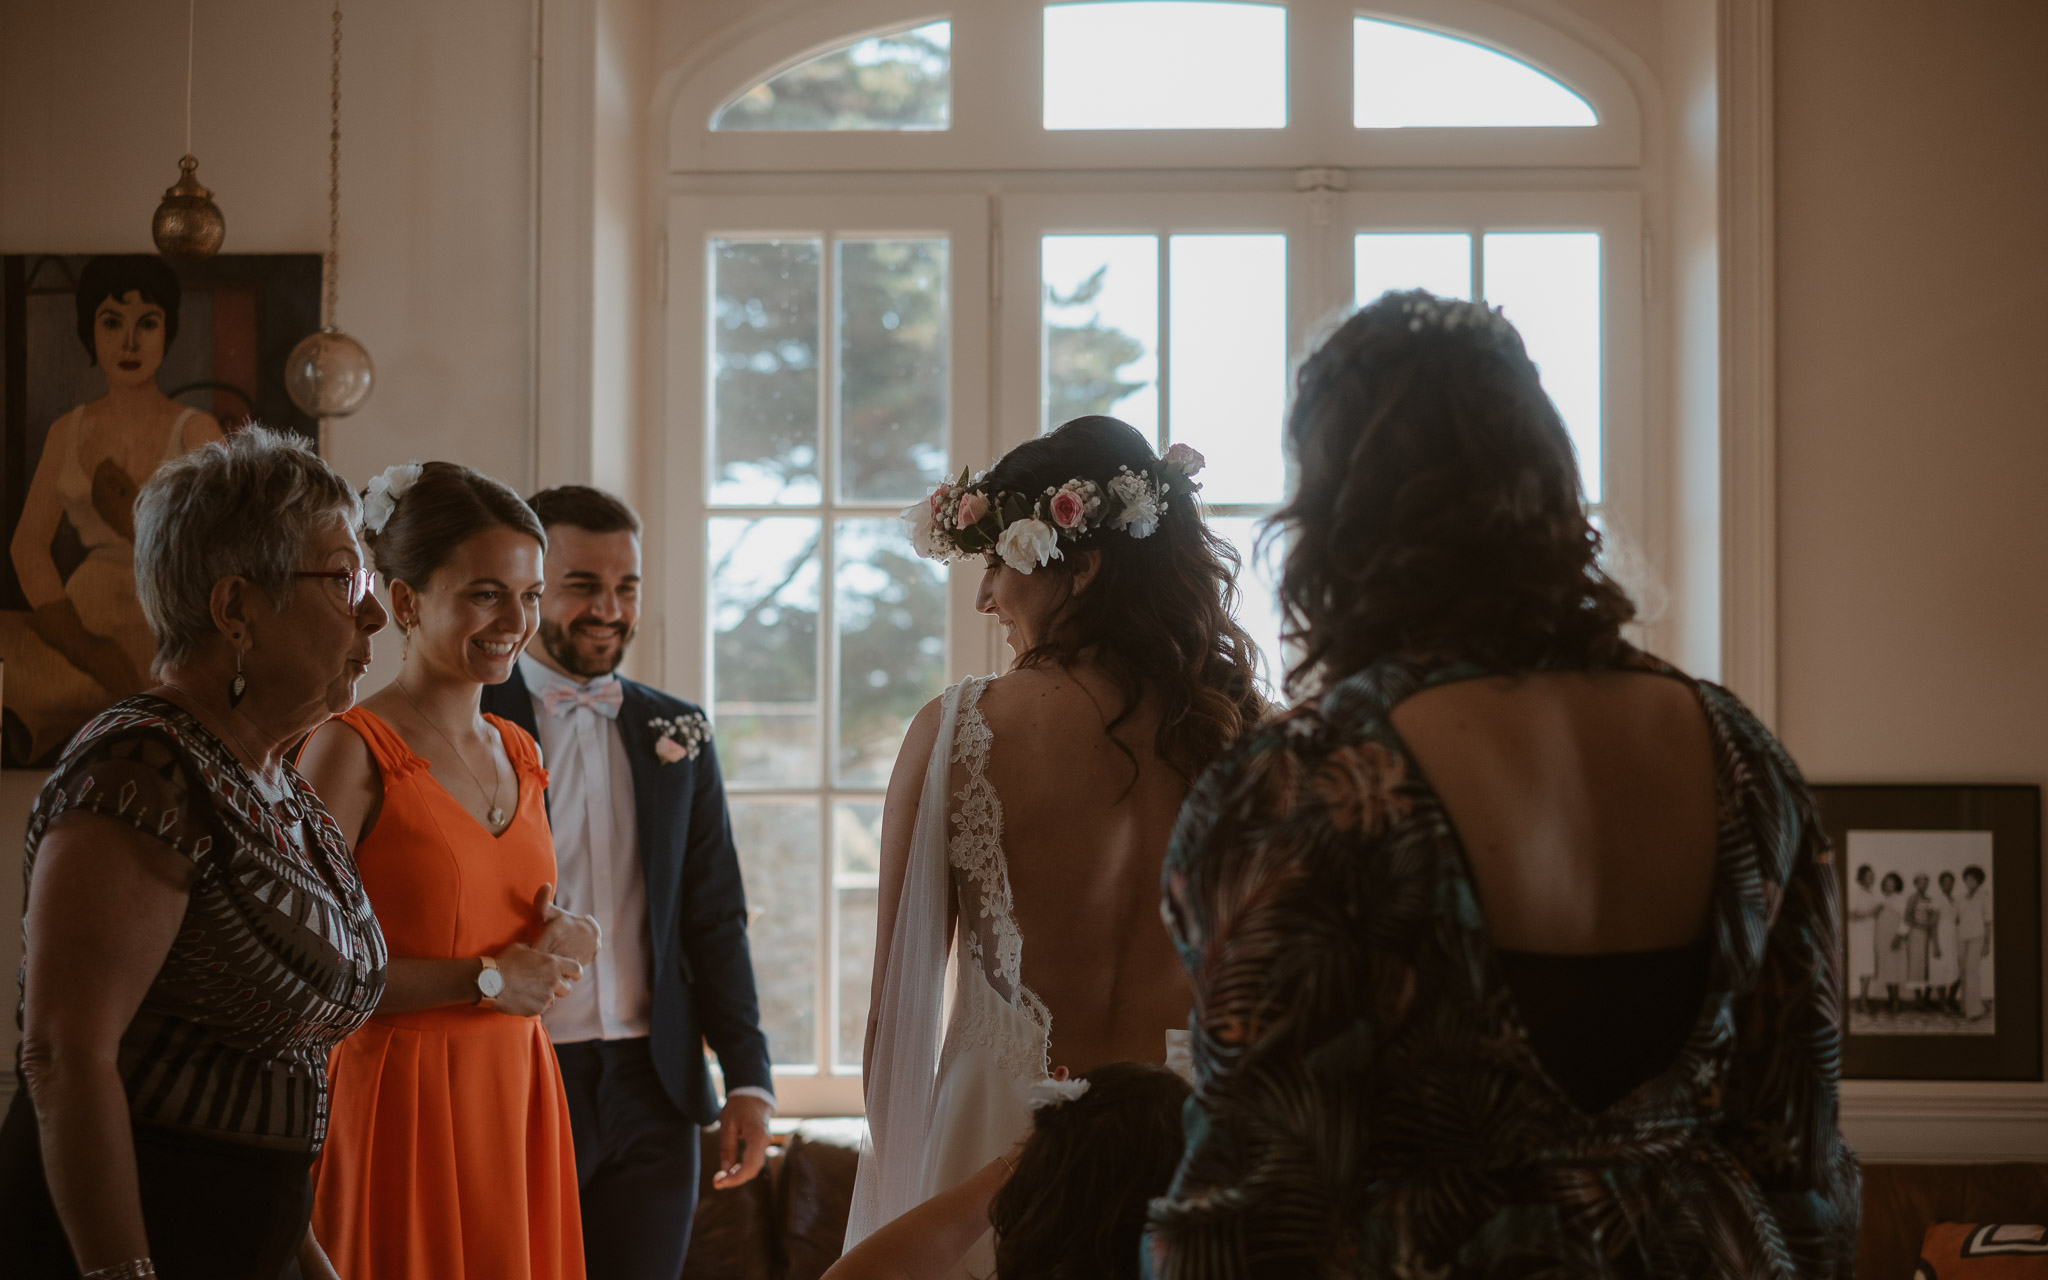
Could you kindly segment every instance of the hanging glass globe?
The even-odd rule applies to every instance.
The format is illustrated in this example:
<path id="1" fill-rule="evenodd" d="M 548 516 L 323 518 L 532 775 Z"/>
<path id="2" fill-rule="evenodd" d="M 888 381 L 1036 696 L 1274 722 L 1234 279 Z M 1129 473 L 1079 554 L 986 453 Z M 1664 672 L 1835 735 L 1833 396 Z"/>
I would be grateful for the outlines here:
<path id="1" fill-rule="evenodd" d="M 180 159 L 181 176 L 178 182 L 166 190 L 152 220 L 153 239 L 160 252 L 168 257 L 198 260 L 214 257 L 222 245 L 225 232 L 224 216 L 207 189 L 196 178 L 197 160 L 189 153 Z"/>
<path id="2" fill-rule="evenodd" d="M 359 409 L 369 396 L 375 376 L 372 361 L 364 347 L 342 330 L 329 326 L 303 339 L 292 351 L 287 362 L 285 381 L 290 398 L 305 412 L 315 417 L 343 417 Z"/>

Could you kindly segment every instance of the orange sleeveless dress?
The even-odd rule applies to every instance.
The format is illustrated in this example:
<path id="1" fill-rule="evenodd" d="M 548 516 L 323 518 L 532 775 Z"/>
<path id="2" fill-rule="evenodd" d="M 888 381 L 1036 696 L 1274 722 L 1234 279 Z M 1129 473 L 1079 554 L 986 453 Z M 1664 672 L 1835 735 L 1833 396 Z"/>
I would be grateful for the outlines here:
<path id="1" fill-rule="evenodd" d="M 582 1280 L 584 1265 L 570 1117 L 554 1051 L 540 1021 L 466 1006 L 375 1016 L 330 1054 L 331 1115 L 325 1148 L 315 1169 L 315 1234 L 344 1280 Z M 464 958 L 490 954 L 539 935 L 532 899 L 543 884 L 557 882 L 555 855 L 542 797 L 546 781 L 536 745 L 522 729 L 491 715 L 520 784 L 513 822 L 495 838 L 447 792 L 386 722 L 359 706 L 339 717 L 365 739 L 382 775 L 383 802 L 371 833 L 356 850 L 357 867 L 394 958 Z"/>

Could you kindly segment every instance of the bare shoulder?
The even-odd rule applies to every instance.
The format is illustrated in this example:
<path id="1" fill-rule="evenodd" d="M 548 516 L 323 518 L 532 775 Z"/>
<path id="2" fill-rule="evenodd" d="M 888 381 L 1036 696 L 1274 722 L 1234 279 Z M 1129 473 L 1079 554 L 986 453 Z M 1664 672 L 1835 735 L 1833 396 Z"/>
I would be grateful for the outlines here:
<path id="1" fill-rule="evenodd" d="M 367 741 L 353 725 L 336 717 L 321 725 L 309 736 L 297 763 L 298 772 L 317 786 L 368 779 L 376 775 L 376 764 Z"/>
<path id="2" fill-rule="evenodd" d="M 1015 669 L 996 678 L 984 689 L 978 705 L 985 722 L 995 736 L 1030 736 L 1064 727 L 1070 732 L 1076 715 L 1086 715 L 1090 724 L 1099 722 L 1095 701 L 1084 686 L 1068 672 L 1052 666 Z"/>

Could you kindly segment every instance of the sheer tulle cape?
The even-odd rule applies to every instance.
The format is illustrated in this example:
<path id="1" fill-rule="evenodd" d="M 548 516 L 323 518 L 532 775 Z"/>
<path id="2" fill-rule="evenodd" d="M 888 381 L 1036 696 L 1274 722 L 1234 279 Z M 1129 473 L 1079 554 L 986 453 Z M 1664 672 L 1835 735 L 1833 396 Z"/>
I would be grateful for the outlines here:
<path id="1" fill-rule="evenodd" d="M 951 888 L 948 867 L 948 784 L 963 683 L 949 688 L 942 703 L 941 723 L 921 792 L 901 896 L 897 904 L 877 1018 L 875 1041 L 866 1076 L 866 1121 L 846 1237 L 847 1249 L 922 1200 L 925 1154 L 930 1138 L 934 1087 L 943 1026 L 948 945 L 947 916 Z"/>

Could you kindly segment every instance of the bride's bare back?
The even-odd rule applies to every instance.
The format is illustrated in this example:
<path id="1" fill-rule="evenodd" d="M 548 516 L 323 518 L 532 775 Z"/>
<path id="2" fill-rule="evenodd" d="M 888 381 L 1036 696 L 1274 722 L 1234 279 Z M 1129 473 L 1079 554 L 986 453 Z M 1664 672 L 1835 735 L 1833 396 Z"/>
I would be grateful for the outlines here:
<path id="1" fill-rule="evenodd" d="M 1022 979 L 1052 1013 L 1049 1064 L 1079 1072 L 1109 1061 L 1163 1061 L 1165 1031 L 1186 1027 L 1192 993 L 1159 914 L 1165 848 L 1187 788 L 1153 751 L 1157 711 L 1144 705 L 1116 731 L 1132 756 L 1120 752 L 1105 728 L 1122 703 L 1106 678 L 1091 669 L 1028 668 L 998 677 L 982 691 L 978 707 L 993 739 L 986 773 L 1003 811 L 1003 848 L 1022 947 Z M 923 778 L 940 728 L 936 699 L 911 725 L 890 787 L 882 831 L 883 867 L 875 989 L 878 1006 Z M 966 784 L 965 767 L 955 764 L 948 792 L 955 797 Z M 961 873 L 953 871 L 956 912 Z"/>
<path id="2" fill-rule="evenodd" d="M 979 704 L 993 739 L 987 775 L 1003 807 L 1005 854 L 1023 951 L 1022 978 L 1052 1012 L 1049 1063 L 1079 1072 L 1109 1061 L 1163 1061 L 1165 1030 L 1187 1026 L 1192 990 L 1160 916 L 1161 874 L 1167 844 L 1188 787 L 1153 751 L 1157 709 L 1147 701 L 1115 731 L 1128 757 L 1105 729 L 1122 703 L 1119 693 L 1097 670 L 1042 667 L 1016 670 L 990 683 Z"/>

